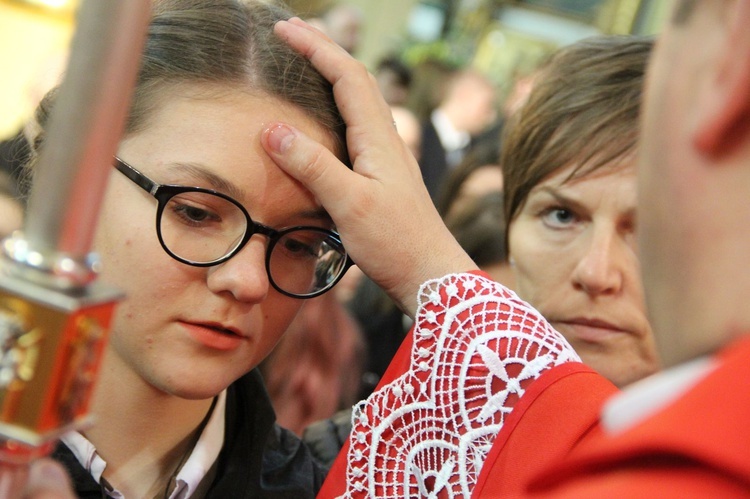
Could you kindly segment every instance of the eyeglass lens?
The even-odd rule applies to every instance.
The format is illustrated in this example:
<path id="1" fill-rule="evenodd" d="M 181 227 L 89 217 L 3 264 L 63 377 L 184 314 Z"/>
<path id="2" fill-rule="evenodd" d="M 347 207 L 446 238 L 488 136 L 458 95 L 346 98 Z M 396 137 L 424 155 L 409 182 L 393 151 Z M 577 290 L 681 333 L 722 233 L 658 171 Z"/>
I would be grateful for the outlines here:
<path id="1" fill-rule="evenodd" d="M 160 217 L 159 228 L 164 246 L 176 256 L 191 263 L 206 264 L 218 261 L 233 253 L 242 242 L 248 229 L 246 215 L 239 206 L 225 198 L 210 193 L 191 191 L 174 195 L 164 205 Z M 283 231 L 276 240 L 270 243 L 267 265 L 270 278 L 275 286 L 288 294 L 306 296 L 327 288 L 336 281 L 344 269 L 346 261 L 346 255 L 339 241 L 328 231 L 305 228 Z"/>
<path id="2" fill-rule="evenodd" d="M 284 232 L 275 243 L 271 249 L 268 264 L 268 268 L 272 281 L 283 290 L 294 295 L 306 295 L 319 290 L 324 289 L 333 284 L 343 271 L 346 259 L 342 246 L 326 232 L 309 229 L 301 229 Z"/>
<path id="3" fill-rule="evenodd" d="M 161 216 L 160 225 L 161 235 L 164 243 L 175 255 L 195 263 L 209 263 L 220 259 L 234 250 L 241 241 L 247 229 L 244 213 L 233 203 L 221 197 L 202 192 L 184 192 L 171 197 L 164 207 Z"/>

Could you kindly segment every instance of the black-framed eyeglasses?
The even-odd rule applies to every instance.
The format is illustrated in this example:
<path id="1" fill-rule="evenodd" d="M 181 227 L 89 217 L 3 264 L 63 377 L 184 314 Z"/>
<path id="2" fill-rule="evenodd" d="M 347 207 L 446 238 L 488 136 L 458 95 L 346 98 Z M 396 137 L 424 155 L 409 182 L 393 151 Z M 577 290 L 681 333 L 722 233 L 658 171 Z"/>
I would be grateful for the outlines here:
<path id="1" fill-rule="evenodd" d="M 115 156 L 114 167 L 157 200 L 156 225 L 157 236 L 163 248 L 172 258 L 191 266 L 206 267 L 221 264 L 236 255 L 255 233 L 269 238 L 265 261 L 267 274 L 271 285 L 282 294 L 297 298 L 311 298 L 324 293 L 332 288 L 352 264 L 336 232 L 318 227 L 296 226 L 278 230 L 253 221 L 246 210 L 239 202 L 224 194 L 213 190 L 197 187 L 159 184 Z"/>

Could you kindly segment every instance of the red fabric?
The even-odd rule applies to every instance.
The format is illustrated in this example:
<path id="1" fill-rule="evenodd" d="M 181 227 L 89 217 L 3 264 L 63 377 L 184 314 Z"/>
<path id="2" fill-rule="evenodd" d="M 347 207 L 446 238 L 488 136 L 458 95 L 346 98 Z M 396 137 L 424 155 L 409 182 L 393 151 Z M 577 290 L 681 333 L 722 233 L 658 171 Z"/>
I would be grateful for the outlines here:
<path id="1" fill-rule="evenodd" d="M 509 415 L 495 438 L 473 491 L 472 497 L 607 498 L 676 497 L 683 498 L 698 497 L 719 498 L 750 497 L 750 337 L 737 342 L 717 356 L 718 367 L 676 401 L 657 414 L 619 435 L 608 436 L 598 427 L 598 417 L 603 401 L 617 390 L 611 384 L 581 364 L 571 362 L 551 368 L 530 384 Z M 318 497 L 329 498 L 344 494 L 346 487 L 348 442 L 335 463 Z M 409 369 L 413 338 L 410 333 L 395 356 L 378 388 L 390 383 Z"/>
<path id="2" fill-rule="evenodd" d="M 364 453 L 385 458 L 377 444 L 387 441 L 386 448 L 394 441 L 400 450 L 407 449 L 424 438 L 434 442 L 436 437 L 428 423 L 424 434 L 411 418 L 416 417 L 444 421 L 449 425 L 453 416 L 478 415 L 479 426 L 472 427 L 470 419 L 462 419 L 456 431 L 477 431 L 490 447 L 497 437 L 508 441 L 509 456 L 528 456 L 528 466 L 521 466 L 506 490 L 517 490 L 544 459 L 532 455 L 520 435 L 537 420 L 549 421 L 537 408 L 549 407 L 560 414 L 564 411 L 573 412 L 564 418 L 566 429 L 551 431 L 557 439 L 550 439 L 549 456 L 564 454 L 596 420 L 601 398 L 616 389 L 580 363 L 565 359 L 569 354 L 575 355 L 562 337 L 550 327 L 538 313 L 507 290 L 493 290 L 484 283 L 473 281 L 464 288 L 461 280 L 453 280 L 458 287 L 444 283 L 436 288 L 440 295 L 439 301 L 423 301 L 422 318 L 434 314 L 424 327 L 442 331 L 440 345 L 445 349 L 430 361 L 435 362 L 434 370 L 420 368 L 410 374 L 422 388 L 414 397 L 428 397 L 428 405 L 413 412 L 407 411 L 394 417 L 376 445 L 368 440 L 372 433 L 355 434 L 358 442 L 347 441 L 334 464 L 318 496 L 322 498 L 336 497 L 345 494 L 351 457 L 362 463 Z M 419 341 L 410 333 L 398 351 L 376 390 L 382 398 L 375 405 L 374 413 L 364 412 L 367 422 L 375 420 L 385 421 L 405 404 L 412 404 L 413 400 L 392 399 L 386 387 L 415 367 L 415 340 L 421 357 L 438 339 L 422 328 Z M 403 466 L 409 466 L 389 453 L 390 462 L 381 461 L 368 465 L 379 469 L 372 482 L 390 497 L 400 497 L 407 493 L 394 491 L 404 483 Z M 452 466 L 450 454 L 429 454 L 431 470 Z M 583 396 L 567 388 L 590 382 L 594 387 Z M 578 397 L 586 404 L 585 418 L 569 408 L 579 406 Z M 533 408 L 528 425 L 517 424 L 528 408 Z M 511 422 L 509 430 L 481 434 L 493 426 L 503 426 Z M 492 296 L 497 291 L 497 299 L 473 301 L 474 296 Z M 506 463 L 502 456 L 490 456 L 499 465 Z M 450 485 L 454 493 L 467 482 Z M 356 497 L 363 497 L 368 493 L 357 487 Z M 540 395 L 545 401 L 537 406 L 532 402 Z M 467 478 L 470 488 L 478 478 Z M 488 383 L 497 391 L 487 393 Z M 399 447 L 398 439 L 406 439 L 403 447 Z M 488 422 L 481 422 L 486 409 Z M 456 432 L 447 431 L 447 437 L 454 437 Z M 453 314 L 443 313 L 449 305 Z M 524 396 L 517 398 L 517 390 L 522 390 Z M 554 367 L 558 354 L 561 365 Z M 574 375 L 578 385 L 567 378 Z M 359 486 L 355 472 L 353 485 Z M 471 343 L 481 335 L 480 343 Z M 449 494 L 444 488 L 439 496 Z M 529 365 L 527 359 L 537 359 Z"/>
<path id="3" fill-rule="evenodd" d="M 533 484 L 530 497 L 559 498 L 639 498 L 648 497 L 671 498 L 750 498 L 750 338 L 745 338 L 727 349 L 716 358 L 720 366 L 667 408 L 619 435 L 587 439 L 569 458 L 556 467 L 543 473 Z"/>
<path id="4" fill-rule="evenodd" d="M 617 391 L 616 387 L 585 365 L 578 363 L 571 363 L 551 368 L 531 385 L 514 409 L 497 438 L 486 461 L 473 495 L 478 498 L 517 497 L 532 477 L 596 432 L 600 409 L 603 401 Z M 335 461 L 317 497 L 326 499 L 340 496 L 345 492 L 348 440 Z M 408 334 L 377 388 L 392 381 L 408 369 L 412 340 L 412 336 Z M 566 424 L 553 424 L 555 420 Z"/>
<path id="5" fill-rule="evenodd" d="M 347 469 L 347 456 L 351 442 L 347 439 L 329 471 L 321 489 L 315 498 L 320 499 L 327 499 L 341 496 L 346 491 Z M 414 340 L 413 336 L 414 330 L 412 328 L 405 338 L 378 384 L 374 391 L 379 391 L 383 386 L 392 382 L 406 372 L 410 368 L 411 352 Z M 489 278 L 489 275 L 481 271 L 474 271 L 470 273 Z"/>
<path id="6" fill-rule="evenodd" d="M 518 497 L 534 475 L 560 459 L 582 442 L 599 433 L 598 425 L 600 410 L 604 400 L 617 392 L 617 388 L 604 378 L 583 364 L 570 363 L 551 368 L 531 385 L 506 421 L 487 458 L 472 496 L 476 498 Z"/>

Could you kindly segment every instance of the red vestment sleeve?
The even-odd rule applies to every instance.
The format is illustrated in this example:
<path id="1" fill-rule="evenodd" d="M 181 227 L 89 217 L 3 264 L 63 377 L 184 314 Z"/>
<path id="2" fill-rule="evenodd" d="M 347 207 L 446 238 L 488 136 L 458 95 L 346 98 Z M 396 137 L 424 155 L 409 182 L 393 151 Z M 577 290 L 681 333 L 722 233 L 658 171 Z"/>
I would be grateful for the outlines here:
<path id="1" fill-rule="evenodd" d="M 480 273 L 450 275 L 424 283 L 420 289 L 414 328 L 394 359 L 379 387 L 369 398 L 354 408 L 349 441 L 338 457 L 319 495 L 323 498 L 333 497 L 356 498 L 371 497 L 401 499 L 405 497 L 469 497 L 497 437 L 519 403 L 551 369 L 581 361 L 568 343 L 534 308 L 521 300 L 511 291 Z"/>
<path id="2" fill-rule="evenodd" d="M 601 431 L 598 425 L 601 408 L 605 400 L 617 392 L 617 388 L 610 382 L 583 364 L 571 362 L 551 368 L 532 384 L 514 408 L 497 437 L 483 467 L 472 497 L 478 498 L 521 497 L 532 479 L 551 464 L 557 462 L 580 444 Z"/>

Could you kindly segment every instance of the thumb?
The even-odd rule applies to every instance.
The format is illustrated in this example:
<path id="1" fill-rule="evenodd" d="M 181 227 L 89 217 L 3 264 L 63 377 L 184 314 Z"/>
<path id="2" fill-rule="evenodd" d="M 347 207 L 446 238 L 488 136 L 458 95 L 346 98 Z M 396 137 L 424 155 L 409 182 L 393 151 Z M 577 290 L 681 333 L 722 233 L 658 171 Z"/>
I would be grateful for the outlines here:
<path id="1" fill-rule="evenodd" d="M 278 122 L 264 131 L 261 141 L 264 148 L 278 166 L 288 174 L 303 184 L 321 203 L 334 217 L 337 210 L 342 184 L 353 179 L 347 177 L 352 173 L 331 151 L 318 142 L 310 138 L 292 126 Z"/>
<path id="2" fill-rule="evenodd" d="M 475 269 L 476 265 L 461 248 L 443 223 L 425 189 L 416 161 L 399 141 L 394 149 L 389 142 L 363 149 L 354 159 L 354 171 L 347 168 L 329 149 L 289 125 L 278 123 L 263 132 L 261 142 L 267 153 L 280 168 L 304 185 L 319 201 L 333 220 L 347 252 L 365 274 L 382 288 L 412 317 L 416 309 L 419 285 L 429 279 L 440 277 L 449 273 Z"/>

